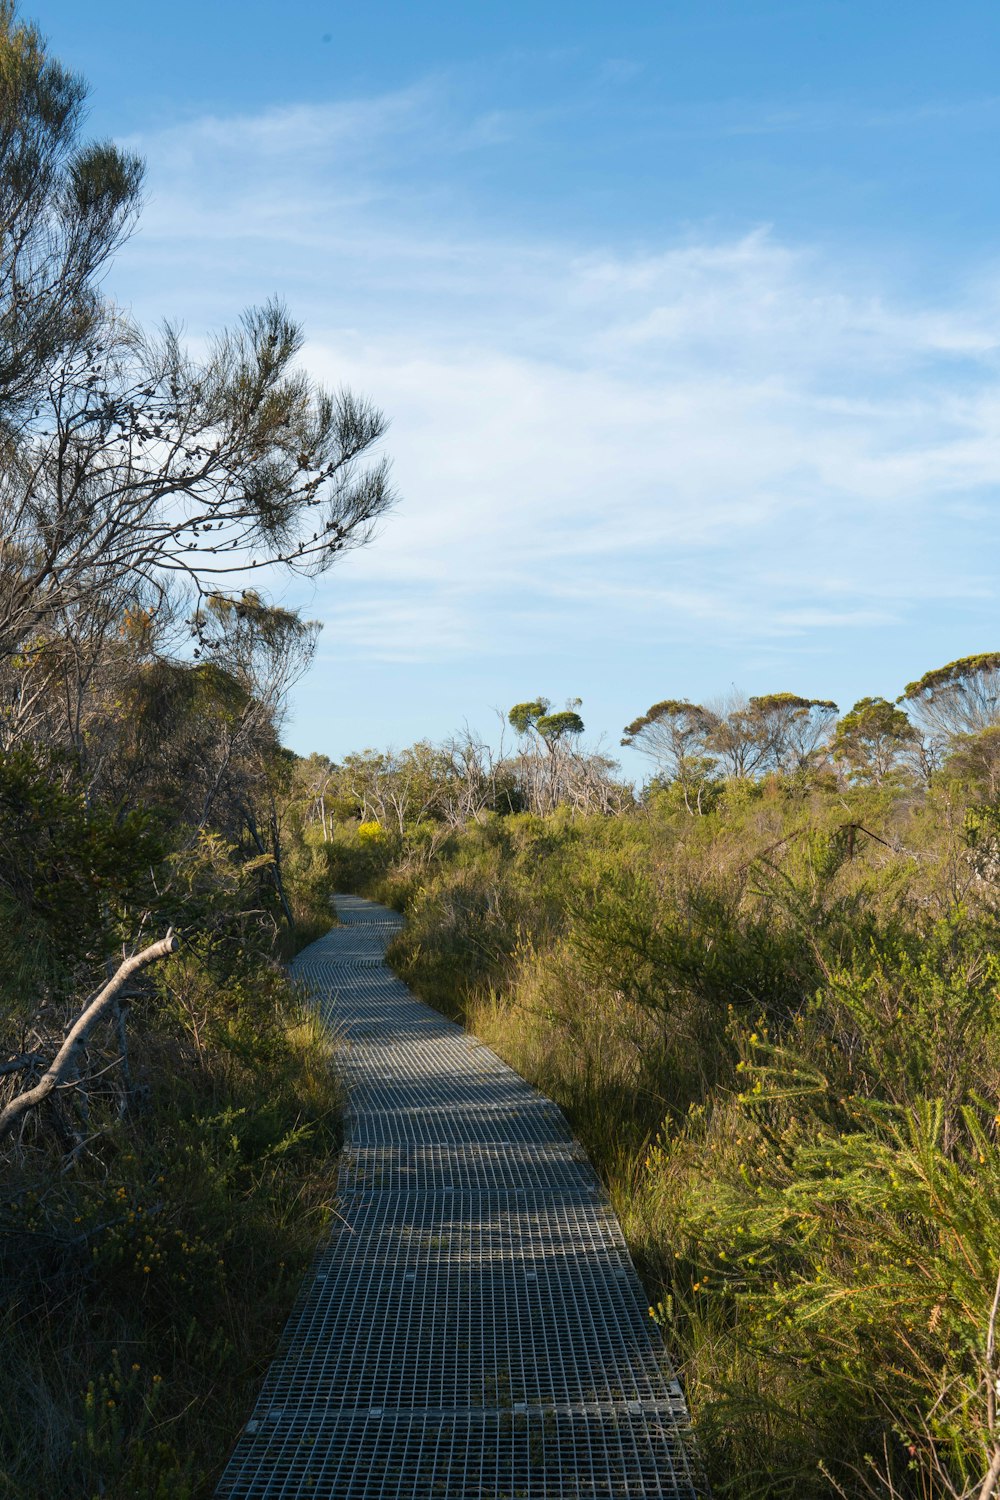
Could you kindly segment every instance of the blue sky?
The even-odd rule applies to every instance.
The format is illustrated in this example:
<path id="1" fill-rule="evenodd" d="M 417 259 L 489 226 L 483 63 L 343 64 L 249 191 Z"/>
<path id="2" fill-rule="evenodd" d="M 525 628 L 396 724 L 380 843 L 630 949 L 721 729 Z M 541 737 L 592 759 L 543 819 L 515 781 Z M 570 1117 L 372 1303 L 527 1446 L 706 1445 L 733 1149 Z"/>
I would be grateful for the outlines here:
<path id="1" fill-rule="evenodd" d="M 319 379 L 363 390 L 387 410 L 400 505 L 376 541 L 312 587 L 283 594 L 325 625 L 316 667 L 296 691 L 287 737 L 295 749 L 330 752 L 444 736 L 467 720 L 489 731 L 495 709 L 532 695 L 581 696 L 588 731 L 615 747 L 623 724 L 661 697 L 790 690 L 850 704 L 864 693 L 894 694 L 928 667 L 997 645 L 1000 452 L 1000 208 L 995 182 L 1000 132 L 1000 6 L 984 4 L 663 0 L 658 4 L 229 3 L 161 7 L 50 2 L 31 9 L 58 56 L 92 83 L 91 130 L 137 145 L 148 159 L 148 199 L 140 230 L 108 275 L 108 289 L 145 321 L 182 320 L 192 343 L 276 292 L 306 324 L 306 362 Z"/>

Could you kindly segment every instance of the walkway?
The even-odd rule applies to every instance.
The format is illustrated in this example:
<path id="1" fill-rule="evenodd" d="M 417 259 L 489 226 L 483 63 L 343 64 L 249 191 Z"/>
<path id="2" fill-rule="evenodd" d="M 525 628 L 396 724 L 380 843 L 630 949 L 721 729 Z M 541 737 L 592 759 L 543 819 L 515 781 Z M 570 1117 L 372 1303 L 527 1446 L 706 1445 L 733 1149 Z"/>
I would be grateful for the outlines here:
<path id="1" fill-rule="evenodd" d="M 300 954 L 294 968 L 344 1041 L 352 1114 L 339 1182 L 338 1219 L 303 1288 L 258 1402 L 218 1487 L 219 1500 L 290 1500 L 295 1497 L 351 1500 L 692 1500 L 697 1492 L 684 1443 L 685 1408 L 616 1221 L 603 1199 L 596 1178 L 559 1112 L 484 1046 L 412 996 L 381 961 L 385 946 L 402 919 L 358 897 L 337 897 L 341 926 Z"/>

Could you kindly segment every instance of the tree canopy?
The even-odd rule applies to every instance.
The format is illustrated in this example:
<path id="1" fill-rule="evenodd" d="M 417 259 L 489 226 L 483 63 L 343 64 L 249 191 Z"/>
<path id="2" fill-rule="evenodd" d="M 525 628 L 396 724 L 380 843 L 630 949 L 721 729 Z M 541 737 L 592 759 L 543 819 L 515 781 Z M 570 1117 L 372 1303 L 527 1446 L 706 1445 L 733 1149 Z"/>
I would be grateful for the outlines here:
<path id="1" fill-rule="evenodd" d="M 882 785 L 901 764 L 907 752 L 912 750 L 920 738 L 905 712 L 883 697 L 863 697 L 838 721 L 832 747 L 834 757 L 847 766 L 852 780 Z"/>
<path id="2" fill-rule="evenodd" d="M 102 276 L 139 212 L 144 167 L 138 156 L 84 137 L 85 83 L 51 57 L 37 29 L 19 20 L 10 0 L 0 0 L 0 596 L 0 755 L 22 755 L 90 809 L 124 821 L 140 809 L 169 819 L 174 837 L 191 840 L 211 829 L 281 866 L 277 797 L 287 766 L 279 735 L 286 694 L 312 658 L 318 627 L 266 597 L 283 574 L 321 572 L 345 551 L 368 541 L 393 499 L 381 443 L 387 423 L 375 405 L 347 390 L 325 392 L 300 365 L 303 331 L 277 300 L 249 310 L 195 358 L 172 327 L 149 333 L 104 294 Z"/>
<path id="3" fill-rule="evenodd" d="M 509 710 L 508 721 L 519 735 L 526 736 L 534 732 L 549 748 L 570 737 L 576 737 L 584 733 L 584 722 L 577 711 L 581 704 L 580 698 L 567 701 L 565 709 L 553 712 L 550 700 L 544 696 L 515 705 Z"/>
<path id="4" fill-rule="evenodd" d="M 13 0 L 0 0 L 0 257 L 0 424 L 8 436 L 17 433 L 23 420 L 31 420 L 33 404 L 48 391 L 55 364 L 65 349 L 86 341 L 103 315 L 97 276 L 134 225 L 140 202 L 144 166 L 137 156 L 106 142 L 87 142 L 80 139 L 87 89 L 83 80 L 50 57 L 37 28 L 17 19 Z"/>
<path id="5" fill-rule="evenodd" d="M 735 694 L 727 703 L 712 707 L 675 699 L 661 700 L 625 727 L 622 743 L 639 749 L 654 761 L 660 774 L 686 788 L 713 775 L 751 777 L 775 770 L 802 770 L 812 762 L 825 740 L 836 715 L 837 705 L 830 700 L 808 699 L 787 691 L 747 698 Z"/>
<path id="6" fill-rule="evenodd" d="M 947 739 L 957 734 L 975 734 L 1000 722 L 1000 652 L 986 652 L 962 658 L 926 673 L 919 679 L 908 684 L 898 701 L 909 705 L 914 714 L 932 732 Z"/>

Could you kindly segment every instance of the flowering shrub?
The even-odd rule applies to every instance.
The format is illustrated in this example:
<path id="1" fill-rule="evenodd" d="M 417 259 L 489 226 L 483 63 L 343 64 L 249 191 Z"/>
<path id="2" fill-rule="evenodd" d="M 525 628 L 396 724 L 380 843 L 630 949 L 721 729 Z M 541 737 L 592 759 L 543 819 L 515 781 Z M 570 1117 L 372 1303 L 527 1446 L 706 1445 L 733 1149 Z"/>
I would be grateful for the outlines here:
<path id="1" fill-rule="evenodd" d="M 387 841 L 387 834 L 381 823 L 377 820 L 366 820 L 359 823 L 357 830 L 357 836 L 362 845 L 384 845 Z"/>

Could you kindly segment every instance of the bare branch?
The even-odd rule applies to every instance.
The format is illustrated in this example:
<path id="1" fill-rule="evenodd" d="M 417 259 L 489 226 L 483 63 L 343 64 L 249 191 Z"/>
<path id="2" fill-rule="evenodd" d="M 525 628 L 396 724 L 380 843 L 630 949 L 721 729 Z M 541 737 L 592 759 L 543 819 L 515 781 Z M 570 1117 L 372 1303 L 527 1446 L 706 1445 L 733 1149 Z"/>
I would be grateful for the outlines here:
<path id="1" fill-rule="evenodd" d="M 94 1026 L 114 1005 L 131 976 L 147 965 L 174 952 L 179 941 L 171 928 L 164 938 L 124 961 L 110 981 L 85 1008 L 70 1028 L 51 1065 L 36 1085 L 17 1096 L 0 1111 L 0 1140 L 11 1131 L 25 1113 L 39 1104 L 58 1087 L 65 1085 L 70 1078 L 78 1049 L 85 1045 Z"/>

